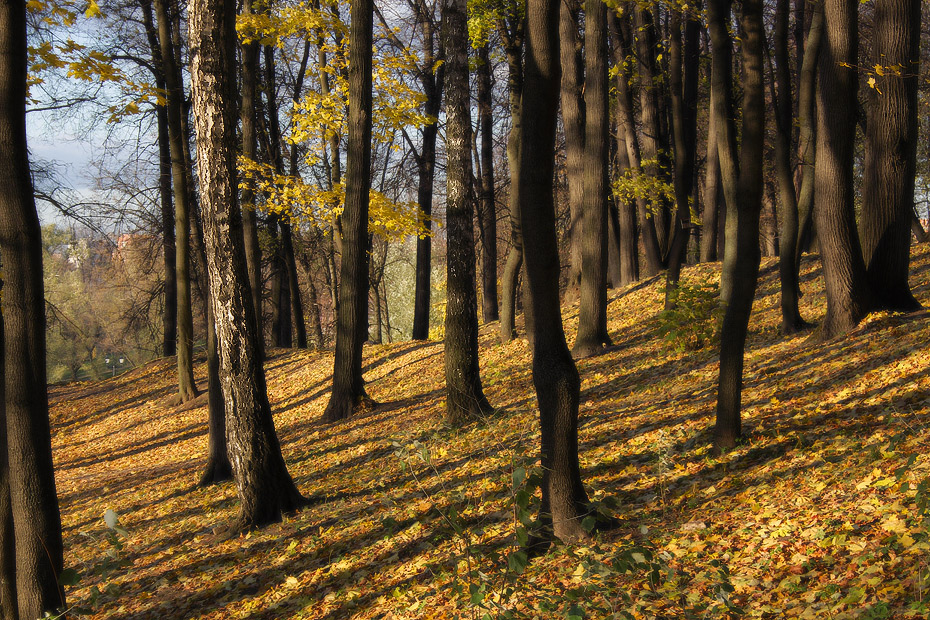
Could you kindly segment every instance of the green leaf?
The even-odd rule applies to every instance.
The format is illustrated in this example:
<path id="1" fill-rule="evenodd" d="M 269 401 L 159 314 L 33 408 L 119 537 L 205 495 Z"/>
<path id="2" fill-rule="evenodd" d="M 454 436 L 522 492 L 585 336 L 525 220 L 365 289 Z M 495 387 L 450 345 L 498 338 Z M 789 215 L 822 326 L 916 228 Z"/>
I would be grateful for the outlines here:
<path id="1" fill-rule="evenodd" d="M 62 586 L 74 586 L 78 584 L 80 580 L 80 575 L 75 569 L 67 568 L 60 573 L 58 577 L 58 583 Z"/>
<path id="2" fill-rule="evenodd" d="M 517 574 L 522 574 L 528 563 L 528 557 L 525 551 L 520 550 L 512 553 L 508 557 L 508 568 L 513 572 Z"/>

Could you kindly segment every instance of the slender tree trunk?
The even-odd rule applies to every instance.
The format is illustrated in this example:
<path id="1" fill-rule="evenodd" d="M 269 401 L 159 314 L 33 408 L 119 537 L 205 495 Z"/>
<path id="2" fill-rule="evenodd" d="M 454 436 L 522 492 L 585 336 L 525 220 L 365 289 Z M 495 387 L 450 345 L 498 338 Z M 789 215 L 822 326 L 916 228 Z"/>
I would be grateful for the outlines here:
<path id="1" fill-rule="evenodd" d="M 171 174 L 174 187 L 177 287 L 177 362 L 179 386 L 178 399 L 182 404 L 196 397 L 197 391 L 193 376 L 193 322 L 191 300 L 190 245 L 190 203 L 191 195 L 184 147 L 183 106 L 184 96 L 180 70 L 177 65 L 172 36 L 171 19 L 167 0 L 153 0 L 158 26 L 158 35 L 165 76 L 168 123 L 171 160 Z"/>
<path id="2" fill-rule="evenodd" d="M 5 392 L 4 388 L 5 360 L 0 355 L 0 617 L 4 620 L 18 620 L 18 612 L 16 588 L 15 541 L 13 517 L 10 493 L 10 476 L 7 436 L 7 425 L 5 409 Z M 3 316 L 0 312 L 0 351 L 4 350 Z"/>
<path id="3" fill-rule="evenodd" d="M 603 353 L 603 346 L 612 344 L 607 329 L 607 186 L 609 125 L 608 121 L 607 10 L 603 0 L 585 0 L 585 110 L 584 171 L 584 192 L 581 288 L 578 331 L 571 354 L 578 359 Z"/>
<path id="4" fill-rule="evenodd" d="M 349 89 L 348 140 L 345 208 L 341 217 L 343 234 L 342 263 L 337 314 L 337 328 L 332 395 L 323 416 L 324 421 L 334 422 L 348 418 L 358 406 L 372 403 L 366 394 L 362 374 L 362 350 L 367 331 L 368 249 L 368 217 L 371 162 L 372 54 L 373 0 L 359 0 L 351 5 L 349 68 Z"/>
<path id="5" fill-rule="evenodd" d="M 495 205 L 493 150 L 493 126 L 491 73 L 489 45 L 486 44 L 478 49 L 477 81 L 478 85 L 477 93 L 481 142 L 480 154 L 481 162 L 481 191 L 480 208 L 482 264 L 482 316 L 485 323 L 497 321 L 499 317 L 497 278 L 498 253 L 497 246 L 497 217 Z"/>
<path id="6" fill-rule="evenodd" d="M 876 78 L 875 88 L 870 89 L 871 102 L 865 140 L 865 166 L 860 233 L 869 286 L 877 308 L 908 311 L 921 308 L 908 285 L 911 229 L 914 200 L 918 130 L 918 84 L 920 53 L 921 0 L 878 0 L 875 4 L 872 47 L 872 64 L 885 68 Z"/>
<path id="7" fill-rule="evenodd" d="M 475 249 L 471 193 L 469 189 L 472 178 L 470 146 L 471 131 L 468 57 L 467 11 L 464 0 L 444 0 L 442 7 L 448 84 L 446 99 L 447 202 L 446 211 L 448 245 L 447 250 L 447 300 L 445 320 L 445 344 L 446 420 L 452 424 L 458 424 L 490 414 L 493 410 L 483 393 L 479 372 L 478 347 L 477 297 L 475 287 Z"/>
<path id="8" fill-rule="evenodd" d="M 810 28 L 806 39 L 799 79 L 798 111 L 799 137 L 799 159 L 801 166 L 801 179 L 798 200 L 799 225 L 797 246 L 795 252 L 795 271 L 799 272 L 802 253 L 808 246 L 812 236 L 814 193 L 816 133 L 816 78 L 824 27 L 824 15 L 821 3 L 811 3 L 812 14 Z"/>
<path id="9" fill-rule="evenodd" d="M 866 270 L 855 223 L 853 170 L 855 139 L 856 112 L 858 47 L 857 0 L 824 0 L 825 36 L 820 55 L 817 90 L 817 137 L 814 191 L 817 197 L 815 213 L 816 225 L 823 263 L 828 312 L 821 328 L 821 337 L 827 339 L 847 332 L 857 325 L 871 308 Z"/>
<path id="10" fill-rule="evenodd" d="M 777 87 L 776 114 L 775 168 L 777 177 L 779 206 L 782 213 L 782 227 L 779 252 L 780 296 L 783 334 L 791 334 L 807 326 L 798 309 L 799 275 L 795 265 L 799 230 L 799 214 L 794 182 L 791 158 L 794 127 L 792 108 L 793 95 L 789 59 L 789 32 L 790 0 L 777 0 L 775 19 L 774 45 L 775 57 L 775 79 Z"/>
<path id="11" fill-rule="evenodd" d="M 636 217 L 636 207 L 633 201 L 622 201 L 616 209 L 618 213 L 618 241 L 620 256 L 621 270 L 619 286 L 627 286 L 639 280 L 640 273 L 637 226 Z M 617 156 L 617 175 L 621 176 L 626 174 L 631 168 L 625 139 L 622 135 L 618 141 Z M 615 196 L 615 203 L 619 201 Z"/>
<path id="12" fill-rule="evenodd" d="M 245 262 L 241 215 L 236 199 L 235 137 L 236 133 L 234 74 L 236 58 L 235 4 L 229 0 L 193 0 L 190 4 L 189 26 L 194 123 L 197 136 L 199 181 L 212 303 L 216 322 L 222 386 L 227 416 L 227 439 L 241 505 L 234 529 L 244 529 L 279 520 L 283 513 L 300 507 L 304 501 L 290 477 L 283 459 L 272 419 L 255 330 L 255 319 Z"/>
<path id="13" fill-rule="evenodd" d="M 930 237 L 927 231 L 924 229 L 922 224 L 915 211 L 912 211 L 911 216 L 911 229 L 918 243 L 926 243 Z"/>
<path id="14" fill-rule="evenodd" d="M 523 231 L 528 246 L 534 249 L 526 254 L 527 270 L 535 324 L 533 351 L 533 378 L 540 410 L 541 458 L 543 473 L 540 521 L 560 540 L 568 542 L 587 537 L 580 520 L 586 512 L 587 498 L 580 475 L 577 429 L 580 379 L 565 340 L 561 317 L 558 282 L 559 266 L 552 185 L 559 86 L 559 62 L 558 13 L 556 0 L 529 0 L 527 10 L 526 80 L 522 112 L 521 167 L 519 176 Z"/>
<path id="15" fill-rule="evenodd" d="M 569 207 L 569 227 L 567 235 L 570 243 L 570 259 L 567 285 L 565 291 L 565 300 L 571 302 L 580 296 L 583 267 L 585 179 L 585 104 L 583 90 L 585 85 L 584 74 L 584 48 L 579 29 L 581 6 L 579 0 L 566 0 L 559 3 L 560 11 L 559 29 L 561 45 L 560 54 L 563 69 L 561 77 L 561 103 L 562 123 L 565 140 L 565 162 Z"/>
<path id="16" fill-rule="evenodd" d="M 732 284 L 732 293 L 727 304 L 721 332 L 720 366 L 714 444 L 717 449 L 732 448 L 741 435 L 741 422 L 740 417 L 744 354 L 748 324 L 757 283 L 760 260 L 759 223 L 763 189 L 763 154 L 765 135 L 765 111 L 763 55 L 763 0 L 743 0 L 742 7 L 742 120 L 736 237 L 728 242 L 736 246 L 736 261 L 728 266 L 731 270 L 727 278 Z M 729 0 L 710 0 L 710 22 L 715 29 L 724 28 L 729 16 Z"/>
<path id="17" fill-rule="evenodd" d="M 720 176 L 720 167 L 718 159 L 718 149 L 716 137 L 716 124 L 717 116 L 712 112 L 715 107 L 714 100 L 714 91 L 710 95 L 710 112 L 708 120 L 708 127 L 706 149 L 703 215 L 702 213 L 703 226 L 700 258 L 702 262 L 710 262 L 718 260 L 718 247 L 719 241 L 718 234 L 721 205 Z"/>
<path id="18" fill-rule="evenodd" d="M 12 0 L 0 0 L 0 189 L 0 264 L 2 268 L 3 382 L 10 511 L 13 519 L 16 591 L 19 619 L 29 620 L 66 608 L 64 593 L 57 580 L 64 566 L 61 521 L 56 490 L 51 445 L 46 373 L 46 327 L 41 234 L 33 193 L 26 140 L 26 81 L 27 71 L 26 4 Z"/>

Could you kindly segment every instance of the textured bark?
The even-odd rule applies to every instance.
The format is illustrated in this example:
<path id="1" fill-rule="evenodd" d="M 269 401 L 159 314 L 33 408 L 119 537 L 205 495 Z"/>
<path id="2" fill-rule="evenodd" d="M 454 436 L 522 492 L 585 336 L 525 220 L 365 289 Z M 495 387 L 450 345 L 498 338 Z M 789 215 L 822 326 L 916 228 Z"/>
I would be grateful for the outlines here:
<path id="1" fill-rule="evenodd" d="M 727 276 L 732 285 L 732 293 L 726 308 L 721 331 L 720 363 L 714 443 L 717 449 L 732 448 L 741 435 L 741 395 L 746 334 L 758 277 L 760 260 L 759 223 L 763 189 L 763 151 L 765 136 L 765 104 L 763 80 L 763 49 L 764 41 L 762 0 L 743 0 L 741 21 L 742 29 L 742 125 L 739 166 L 736 238 L 728 242 L 735 245 L 736 262 L 724 267 L 731 269 Z M 728 0 L 710 0 L 712 25 L 718 29 L 723 25 L 720 20 L 728 20 Z"/>
<path id="2" fill-rule="evenodd" d="M 521 216 L 520 182 L 519 177 L 521 170 L 520 158 L 522 117 L 521 112 L 521 103 L 523 87 L 523 66 L 522 61 L 523 39 L 522 25 L 508 29 L 503 22 L 500 29 L 503 35 L 508 65 L 508 85 L 511 116 L 511 127 L 507 145 L 508 168 L 511 176 L 510 193 L 508 202 L 510 217 L 510 248 L 505 264 L 502 276 L 500 325 L 500 335 L 503 342 L 508 342 L 517 336 L 515 325 L 516 307 L 519 278 L 523 264 L 523 242 Z"/>
<path id="3" fill-rule="evenodd" d="M 193 325 L 191 293 L 190 250 L 190 209 L 191 193 L 189 185 L 189 171 L 184 147 L 185 135 L 183 123 L 183 112 L 184 95 L 180 69 L 177 62 L 172 32 L 172 22 L 167 0 L 153 0 L 158 27 L 158 35 L 165 79 L 172 180 L 174 188 L 177 290 L 177 361 L 179 388 L 178 399 L 182 404 L 198 396 L 193 376 Z"/>
<path id="4" fill-rule="evenodd" d="M 876 79 L 875 88 L 869 90 L 871 98 L 865 140 L 865 169 L 863 183 L 863 206 L 860 221 L 860 233 L 869 286 L 876 308 L 909 311 L 921 308 L 908 285 L 911 228 L 914 200 L 918 130 L 918 91 L 921 0 L 876 0 L 875 5 L 872 44 L 872 64 L 886 68 Z M 890 67 L 900 67 L 898 73 Z"/>
<path id="5" fill-rule="evenodd" d="M 685 260 L 691 231 L 691 204 L 694 187 L 694 174 L 696 155 L 696 135 L 700 31 L 703 26 L 690 11 L 684 15 L 673 8 L 671 16 L 671 40 L 669 48 L 669 66 L 671 101 L 671 117 L 675 149 L 673 179 L 676 204 L 676 214 L 673 225 L 667 265 L 665 309 L 674 308 L 674 292 L 677 288 L 682 264 Z M 682 42 L 682 23 L 684 19 L 684 33 Z M 694 9 L 700 9 L 699 3 Z"/>
<path id="6" fill-rule="evenodd" d="M 283 513 L 299 508 L 304 502 L 290 477 L 282 457 L 271 414 L 255 330 L 255 319 L 245 262 L 241 215 L 236 199 L 235 137 L 236 129 L 234 74 L 236 57 L 235 3 L 230 0 L 193 0 L 190 4 L 189 26 L 193 107 L 198 153 L 198 172 L 212 305 L 216 321 L 222 388 L 227 414 L 227 441 L 241 507 L 233 528 L 245 529 L 280 520 Z"/>
<path id="7" fill-rule="evenodd" d="M 821 337 L 827 339 L 847 332 L 857 325 L 870 309 L 870 303 L 866 271 L 855 223 L 853 166 L 855 133 L 850 129 L 856 125 L 858 43 L 857 0 L 824 0 L 825 28 L 823 47 L 820 54 L 817 87 L 817 135 L 814 191 L 817 199 L 815 214 L 817 232 L 823 263 L 828 312 L 821 327 Z"/>
<path id="8" fill-rule="evenodd" d="M 448 243 L 447 252 L 447 299 L 445 320 L 444 355 L 446 390 L 446 420 L 452 424 L 459 424 L 494 412 L 483 393 L 479 371 L 477 296 L 475 288 L 475 246 L 473 224 L 473 206 L 470 189 L 472 177 L 470 99 L 469 89 L 467 16 L 465 0 L 444 0 L 442 7 L 447 70 L 446 117 L 447 186 L 446 223 Z"/>
<path id="9" fill-rule="evenodd" d="M 57 497 L 52 456 L 46 376 L 46 327 L 41 235 L 35 204 L 27 151 L 25 111 L 26 93 L 26 3 L 9 0 L 0 0 L 0 261 L 3 281 L 2 298 L 4 374 L 2 378 L 6 423 L 10 506 L 13 519 L 16 589 L 19 617 L 24 620 L 31 620 L 66 607 L 64 595 L 57 579 L 63 568 L 61 521 Z"/>
<path id="10" fill-rule="evenodd" d="M 491 69 L 489 51 L 489 45 L 486 44 L 478 49 L 477 83 L 477 94 L 481 143 L 480 151 L 481 171 L 480 204 L 481 249 L 482 315 L 485 324 L 499 319 L 497 276 L 498 253 L 497 244 L 497 217 L 495 203 L 493 148 L 493 127 Z"/>
<path id="11" fill-rule="evenodd" d="M 791 157 L 794 126 L 792 86 L 789 56 L 789 32 L 790 0 L 778 0 L 776 5 L 774 43 L 775 80 L 777 87 L 777 95 L 775 103 L 776 136 L 775 147 L 775 168 L 777 181 L 779 206 L 782 214 L 782 227 L 779 252 L 780 298 L 782 321 L 782 334 L 791 334 L 807 326 L 801 317 L 798 306 L 799 276 L 795 263 L 797 251 L 799 228 L 799 217 Z"/>
<path id="12" fill-rule="evenodd" d="M 571 354 L 578 359 L 603 353 L 603 346 L 612 344 L 607 329 L 607 235 L 608 231 L 607 210 L 609 148 L 607 45 L 607 8 L 602 0 L 585 0 L 585 98 L 584 185 L 584 198 L 582 228 L 582 267 L 578 330 Z"/>
<path id="13" fill-rule="evenodd" d="M 13 517 L 10 494 L 9 464 L 7 438 L 7 426 L 5 410 L 5 396 L 4 392 L 5 360 L 0 355 L 0 617 L 4 620 L 18 620 L 16 587 L 15 544 Z M 4 350 L 3 317 L 0 313 L 0 351 Z"/>
<path id="14" fill-rule="evenodd" d="M 717 145 L 717 153 L 721 176 L 721 183 L 725 204 L 725 239 L 720 291 L 722 303 L 729 306 L 733 285 L 729 275 L 734 273 L 736 257 L 737 219 L 739 165 L 737 153 L 732 94 L 732 42 L 727 26 L 732 4 L 731 0 L 715 0 L 708 3 L 708 26 L 712 47 L 711 113 L 716 117 L 714 121 Z"/>
<path id="15" fill-rule="evenodd" d="M 423 15 L 420 22 L 423 39 L 424 58 L 420 73 L 421 85 L 425 96 L 424 113 L 434 120 L 438 118 L 442 97 L 444 68 L 441 66 L 434 70 L 434 65 L 442 56 L 441 49 L 438 60 L 435 52 L 436 26 L 433 14 Z M 417 238 L 415 277 L 415 292 L 412 340 L 427 340 L 429 332 L 431 260 L 431 235 Z M 418 174 L 418 211 L 428 231 L 433 227 L 431 219 L 434 183 L 438 121 L 425 125 L 422 131 L 422 145 L 420 154 L 417 160 Z"/>
<path id="16" fill-rule="evenodd" d="M 702 262 L 709 262 L 718 260 L 719 231 L 721 206 L 720 169 L 718 157 L 718 146 L 716 138 L 716 124 L 717 116 L 713 113 L 714 107 L 714 93 L 710 92 L 710 110 L 706 146 L 704 190 L 704 200 L 702 217 L 703 223 L 700 258 Z"/>
<path id="17" fill-rule="evenodd" d="M 568 235 L 570 246 L 570 258 L 565 296 L 566 301 L 574 301 L 580 294 L 583 268 L 584 210 L 585 133 L 584 66 L 583 42 L 579 30 L 579 15 L 581 8 L 580 0 L 567 0 L 560 3 L 559 31 L 561 44 L 560 58 L 563 69 L 561 76 L 561 112 L 565 143 L 565 166 L 568 189 L 569 219 Z"/>
<path id="18" fill-rule="evenodd" d="M 799 133 L 798 144 L 801 173 L 800 189 L 798 193 L 799 226 L 797 247 L 795 253 L 795 270 L 799 272 L 802 253 L 808 245 L 812 236 L 816 134 L 816 78 L 824 27 L 824 14 L 820 3 L 811 3 L 812 12 L 810 28 L 804 46 L 803 61 L 799 76 L 798 115 Z"/>
<path id="19" fill-rule="evenodd" d="M 372 54 L 373 0 L 360 0 L 352 4 L 350 33 L 348 139 L 345 210 L 342 215 L 342 259 L 337 316 L 336 344 L 332 393 L 323 417 L 326 422 L 334 422 L 348 418 L 358 406 L 371 404 L 365 391 L 362 375 L 362 349 L 367 333 L 368 251 L 368 217 L 371 162 Z"/>
<path id="20" fill-rule="evenodd" d="M 613 208 L 617 213 L 617 231 L 620 260 L 620 280 L 614 284 L 623 287 L 638 281 L 640 268 L 639 261 L 638 241 L 635 203 L 631 201 L 621 203 Z M 624 175 L 631 168 L 626 143 L 621 133 L 616 154 L 616 168 L 618 176 Z"/>
<path id="21" fill-rule="evenodd" d="M 540 410 L 542 482 L 542 501 L 540 521 L 551 528 L 554 536 L 565 542 L 575 541 L 587 537 L 580 521 L 586 511 L 587 498 L 580 475 L 577 429 L 580 379 L 565 340 L 561 315 L 558 283 L 559 265 L 552 184 L 559 87 L 559 52 L 557 0 L 529 0 L 527 10 L 526 79 L 522 112 L 521 166 L 519 179 L 523 230 L 527 246 L 534 249 L 525 256 L 536 331 L 533 346 L 533 378 Z"/>

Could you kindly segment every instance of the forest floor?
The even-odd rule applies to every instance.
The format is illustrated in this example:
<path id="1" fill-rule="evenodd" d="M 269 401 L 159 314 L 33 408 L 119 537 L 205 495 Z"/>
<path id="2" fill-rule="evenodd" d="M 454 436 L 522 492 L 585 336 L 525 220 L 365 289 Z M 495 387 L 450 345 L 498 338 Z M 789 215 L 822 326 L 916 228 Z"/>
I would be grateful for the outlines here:
<path id="1" fill-rule="evenodd" d="M 609 329 L 617 347 L 605 355 L 581 361 L 580 455 L 586 490 L 598 509 L 616 517 L 620 527 L 597 534 L 584 546 L 555 546 L 526 566 L 515 545 L 525 506 L 533 510 L 539 438 L 528 346 L 523 339 L 501 346 L 495 324 L 481 327 L 481 370 L 487 396 L 502 413 L 457 430 L 443 424 L 443 348 L 441 342 L 409 342 L 365 347 L 364 371 L 369 393 L 381 407 L 335 426 L 319 421 L 329 395 L 332 353 L 272 350 L 266 365 L 269 394 L 285 458 L 300 490 L 318 503 L 275 524 L 234 539 L 222 534 L 238 510 L 234 484 L 197 487 L 207 448 L 206 407 L 177 412 L 164 404 L 175 391 L 173 360 L 159 360 L 110 380 L 51 387 L 53 436 L 67 563 L 80 573 L 78 584 L 67 588 L 68 602 L 80 616 L 123 619 L 430 618 L 464 617 L 643 618 L 728 617 L 739 607 L 751 618 L 927 618 L 930 608 L 930 496 L 930 321 L 926 315 L 873 314 L 846 338 L 825 342 L 780 335 L 777 262 L 766 259 L 750 326 L 743 392 L 743 443 L 718 458 L 709 452 L 718 367 L 716 347 L 680 353 L 658 333 L 662 282 L 653 280 L 610 294 Z M 805 259 L 802 272 L 802 316 L 820 321 L 826 306 L 818 261 Z M 930 245 L 913 248 L 911 285 L 919 301 L 930 307 Z M 686 282 L 716 281 L 719 263 L 684 269 Z M 577 317 L 577 306 L 562 309 L 571 341 Z M 106 510 L 118 512 L 117 530 L 103 520 Z"/>

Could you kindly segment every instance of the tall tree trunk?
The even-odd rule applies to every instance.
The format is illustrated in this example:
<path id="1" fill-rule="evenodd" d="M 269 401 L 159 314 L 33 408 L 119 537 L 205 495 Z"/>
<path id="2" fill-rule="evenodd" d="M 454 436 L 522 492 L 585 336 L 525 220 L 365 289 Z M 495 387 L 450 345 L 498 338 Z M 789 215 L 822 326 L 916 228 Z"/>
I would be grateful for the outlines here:
<path id="1" fill-rule="evenodd" d="M 815 171 L 816 225 L 823 263 L 827 303 L 827 313 L 821 328 L 821 337 L 827 339 L 847 332 L 857 325 L 870 309 L 868 282 L 855 222 L 853 173 L 855 133 L 850 129 L 856 125 L 858 41 L 857 0 L 824 0 L 825 36 L 820 56 L 817 89 L 817 138 Z"/>
<path id="2" fill-rule="evenodd" d="M 622 287 L 631 284 L 639 279 L 640 271 L 635 201 L 627 200 L 622 201 L 615 195 L 614 200 L 617 213 L 618 241 L 621 267 L 620 280 L 616 284 Z M 616 154 L 616 173 L 618 177 L 626 174 L 631 169 L 626 140 L 618 128 L 619 139 Z"/>
<path id="3" fill-rule="evenodd" d="M 580 296 L 583 267 L 585 179 L 585 147 L 584 52 L 583 42 L 579 30 L 579 21 L 581 6 L 579 0 L 567 0 L 559 3 L 560 15 L 559 28 L 561 45 L 560 58 L 563 69 L 561 77 L 561 105 L 562 123 L 565 140 L 565 166 L 568 189 L 570 258 L 567 285 L 565 291 L 565 300 L 571 302 Z"/>
<path id="4" fill-rule="evenodd" d="M 799 218 L 791 158 L 794 127 L 792 108 L 793 97 L 789 56 L 789 32 L 790 0 L 777 0 L 775 19 L 774 48 L 777 95 L 775 103 L 776 136 L 775 147 L 775 166 L 778 189 L 778 199 L 782 217 L 782 227 L 779 254 L 780 296 L 782 319 L 782 333 L 788 335 L 802 329 L 807 325 L 800 315 L 798 305 L 799 275 L 795 265 L 799 230 Z"/>
<path id="5" fill-rule="evenodd" d="M 763 152 L 765 136 L 765 110 L 763 56 L 763 0 L 743 0 L 742 5 L 742 120 L 736 237 L 727 242 L 736 246 L 736 261 L 729 265 L 728 279 L 732 287 L 721 330 L 720 364 L 714 444 L 717 449 L 732 449 L 741 434 L 740 410 L 745 344 L 748 324 L 757 283 L 760 260 L 759 223 L 763 189 Z M 710 0 L 710 24 L 719 31 L 729 20 L 729 0 Z"/>
<path id="6" fill-rule="evenodd" d="M 559 87 L 559 62 L 558 13 L 556 0 L 529 0 L 527 10 L 526 79 L 522 112 L 521 166 L 519 175 L 522 224 L 527 246 L 534 249 L 525 256 L 536 331 L 533 346 L 533 378 L 540 410 L 542 482 L 542 501 L 540 519 L 559 540 L 569 542 L 584 538 L 586 533 L 580 524 L 586 511 L 587 498 L 580 475 L 577 431 L 580 379 L 565 340 L 560 307 L 558 280 L 559 268 L 553 191 L 552 186 Z"/>
<path id="7" fill-rule="evenodd" d="M 702 217 L 703 223 L 700 258 L 702 262 L 709 262 L 718 260 L 718 248 L 719 240 L 718 235 L 721 206 L 720 175 L 720 167 L 718 157 L 718 145 L 716 137 L 716 124 L 717 116 L 713 112 L 715 107 L 714 100 L 714 93 L 712 90 L 710 98 L 707 139 L 706 146 L 704 193 L 704 201 Z"/>
<path id="8" fill-rule="evenodd" d="M 10 493 L 10 479 L 4 385 L 5 371 L 5 359 L 0 355 L 0 618 L 7 620 L 18 620 L 18 613 L 16 589 L 15 542 L 14 526 Z M 0 312 L 0 351 L 4 350 L 3 316 Z"/>
<path id="9" fill-rule="evenodd" d="M 607 10 L 603 0 L 585 0 L 585 97 L 584 184 L 584 192 L 581 288 L 578 331 L 571 354 L 578 359 L 603 353 L 603 346 L 612 344 L 607 329 L 607 190 L 609 124 L 608 119 Z"/>
<path id="10" fill-rule="evenodd" d="M 912 211 L 911 216 L 911 229 L 918 243 L 926 243 L 930 237 L 930 236 L 923 226 L 915 211 Z"/>
<path id="11" fill-rule="evenodd" d="M 520 190 L 519 176 L 521 172 L 520 158 L 522 122 L 521 105 L 523 86 L 523 66 L 522 62 L 523 36 L 522 26 L 512 28 L 513 32 L 505 37 L 505 48 L 508 64 L 508 85 L 511 116 L 511 127 L 507 145 L 508 168 L 511 176 L 510 193 L 508 203 L 510 215 L 510 248 L 505 264 L 502 276 L 500 334 L 502 341 L 506 343 L 516 337 L 515 322 L 519 276 L 523 265 L 523 244 Z M 502 32 L 508 29 L 503 22 L 499 28 Z"/>
<path id="12" fill-rule="evenodd" d="M 183 102 L 184 96 L 180 69 L 177 64 L 172 34 L 172 21 L 167 0 L 153 0 L 158 27 L 158 35 L 165 76 L 169 139 L 171 158 L 171 174 L 174 187 L 177 286 L 177 361 L 179 388 L 178 399 L 182 404 L 196 397 L 197 392 L 193 376 L 193 325 L 191 293 L 190 248 L 190 204 L 191 196 L 184 143 L 185 139 Z"/>
<path id="13" fill-rule="evenodd" d="M 57 581 L 64 566 L 61 521 L 56 490 L 51 445 L 46 370 L 46 326 L 41 234 L 33 193 L 26 138 L 26 82 L 27 70 L 26 3 L 10 0 L 0 0 L 0 189 L 0 264 L 3 270 L 2 308 L 4 373 L 2 377 L 6 424 L 10 507 L 13 519 L 16 592 L 20 620 L 31 620 L 66 607 L 64 593 Z"/>
<path id="14" fill-rule="evenodd" d="M 797 245 L 795 251 L 795 271 L 799 272 L 802 253 L 808 245 L 812 236 L 814 195 L 816 132 L 816 78 L 824 27 L 824 13 L 821 3 L 811 3 L 812 13 L 810 27 L 804 46 L 803 61 L 799 74 L 798 117 L 799 132 L 798 145 L 799 159 L 801 167 L 800 175 L 801 179 L 798 197 L 799 229 Z"/>
<path id="15" fill-rule="evenodd" d="M 485 324 L 499 319 L 497 280 L 498 251 L 497 246 L 497 218 L 495 204 L 493 149 L 493 126 L 491 73 L 489 45 L 485 44 L 478 49 L 477 80 L 477 91 L 481 144 L 480 150 L 481 166 L 481 186 L 480 209 L 482 265 L 482 316 Z"/>
<path id="16" fill-rule="evenodd" d="M 419 76 L 425 97 L 424 112 L 431 119 L 438 119 L 442 96 L 444 68 L 435 66 L 437 60 L 435 56 L 436 30 L 433 14 L 422 16 L 421 27 L 423 38 L 424 57 Z M 431 234 L 417 238 L 415 277 L 415 292 L 412 340 L 427 340 L 429 332 L 431 277 Z M 438 120 L 433 120 L 422 129 L 422 144 L 420 156 L 417 160 L 418 172 L 418 211 L 429 233 L 432 228 L 432 208 L 436 153 L 436 143 L 438 132 Z"/>
<path id="17" fill-rule="evenodd" d="M 911 292 L 908 284 L 911 228 L 914 200 L 918 130 L 918 84 L 920 53 L 921 0 L 876 0 L 875 5 L 872 47 L 872 64 L 885 68 L 876 78 L 875 88 L 870 89 L 871 101 L 865 139 L 865 165 L 860 233 L 869 286 L 877 308 L 910 311 L 921 307 Z"/>
<path id="18" fill-rule="evenodd" d="M 331 397 L 323 416 L 324 421 L 334 422 L 348 418 L 358 406 L 371 403 L 366 394 L 362 374 L 362 349 L 367 333 L 368 253 L 368 218 L 371 162 L 372 54 L 373 0 L 359 0 L 351 5 L 349 68 L 349 87 L 348 140 L 345 208 L 342 215 L 343 245 L 333 382 Z"/>
<path id="19" fill-rule="evenodd" d="M 189 26 L 194 123 L 197 137 L 199 181 L 212 303 L 216 323 L 220 362 L 220 373 L 227 416 L 227 439 L 241 505 L 234 529 L 245 529 L 280 520 L 283 513 L 300 507 L 304 501 L 290 477 L 282 456 L 268 402 L 264 372 L 259 358 L 254 315 L 245 263 L 241 215 L 237 202 L 235 149 L 236 121 L 233 103 L 236 99 L 234 78 L 236 58 L 235 3 L 230 0 L 191 0 Z"/>
<path id="20" fill-rule="evenodd" d="M 442 7 L 448 84 L 446 98 L 447 199 L 446 214 L 448 243 L 447 254 L 447 300 L 445 320 L 445 342 L 446 421 L 455 425 L 490 414 L 494 411 L 484 395 L 479 374 L 477 300 L 475 286 L 475 247 L 473 227 L 473 206 L 470 189 L 472 174 L 470 146 L 471 138 L 467 19 L 465 0 L 444 0 Z"/>
<path id="21" fill-rule="evenodd" d="M 675 295 L 691 232 L 691 204 L 693 195 L 696 152 L 696 135 L 700 31 L 703 26 L 693 14 L 684 15 L 676 9 L 672 9 L 671 20 L 671 40 L 669 62 L 672 131 L 675 146 L 674 187 L 676 202 L 676 213 L 668 257 L 665 308 L 670 310 L 675 304 Z M 685 20 L 683 43 L 681 21 L 684 16 Z M 700 11 L 700 3 L 693 8 Z"/>

